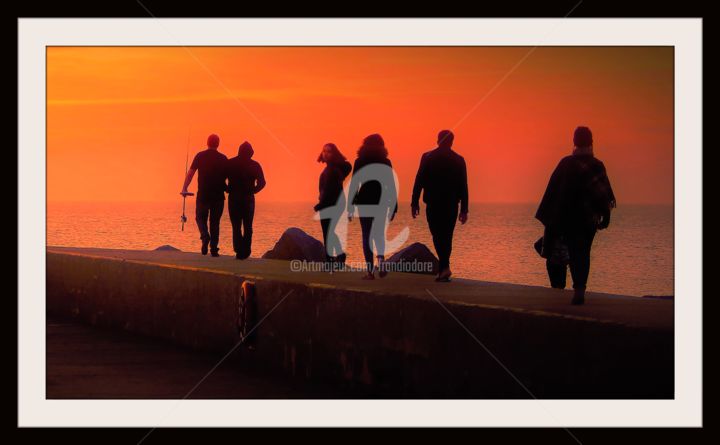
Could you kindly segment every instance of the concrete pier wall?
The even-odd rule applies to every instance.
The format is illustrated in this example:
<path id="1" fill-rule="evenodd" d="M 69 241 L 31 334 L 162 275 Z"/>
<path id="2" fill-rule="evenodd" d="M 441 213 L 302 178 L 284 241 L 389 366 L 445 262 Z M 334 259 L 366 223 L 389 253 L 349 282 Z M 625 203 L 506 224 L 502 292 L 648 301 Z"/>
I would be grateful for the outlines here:
<path id="1" fill-rule="evenodd" d="M 331 382 L 356 388 L 359 394 L 382 397 L 498 398 L 673 398 L 673 329 L 633 326 L 582 317 L 451 301 L 445 303 L 398 294 L 379 294 L 356 288 L 343 289 L 322 284 L 283 281 L 253 276 L 257 291 L 257 319 L 262 321 L 254 332 L 253 350 L 240 345 L 235 358 L 243 365 L 294 378 Z M 238 317 L 243 274 L 109 258 L 47 252 L 47 309 L 50 314 L 72 318 L 94 325 L 130 331 L 166 339 L 197 349 L 227 352 L 239 342 Z"/>

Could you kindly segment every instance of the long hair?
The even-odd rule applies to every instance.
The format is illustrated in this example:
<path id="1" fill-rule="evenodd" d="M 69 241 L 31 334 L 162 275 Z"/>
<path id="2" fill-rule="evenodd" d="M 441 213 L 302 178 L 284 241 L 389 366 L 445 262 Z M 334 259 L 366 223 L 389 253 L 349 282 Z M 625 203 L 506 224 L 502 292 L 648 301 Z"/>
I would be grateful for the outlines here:
<path id="1" fill-rule="evenodd" d="M 358 150 L 357 153 L 358 158 L 372 157 L 388 158 L 388 152 L 381 134 L 372 134 L 363 139 L 363 143 Z"/>
<path id="2" fill-rule="evenodd" d="M 323 154 L 325 147 L 330 147 L 331 154 L 332 154 L 330 162 L 341 162 L 346 160 L 346 158 L 340 151 L 337 146 L 333 143 L 326 143 L 320 153 L 318 157 L 317 162 L 325 162 L 323 159 Z"/>

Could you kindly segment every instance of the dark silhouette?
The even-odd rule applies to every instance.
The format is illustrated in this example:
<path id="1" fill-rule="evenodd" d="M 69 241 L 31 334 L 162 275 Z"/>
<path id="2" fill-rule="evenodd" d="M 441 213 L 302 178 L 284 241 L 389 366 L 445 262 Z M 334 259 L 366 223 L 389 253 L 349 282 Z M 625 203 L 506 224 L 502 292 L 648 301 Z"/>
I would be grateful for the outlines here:
<path id="1" fill-rule="evenodd" d="M 569 265 L 575 293 L 571 304 L 583 304 L 590 267 L 590 252 L 596 231 L 607 228 L 610 222 L 611 209 L 616 206 L 615 197 L 608 178 L 604 164 L 594 156 L 592 133 L 588 127 L 578 127 L 575 131 L 573 140 L 575 148 L 572 155 L 563 158 L 553 172 L 535 217 L 545 225 L 543 248 L 543 256 L 548 258 L 558 238 L 567 246 L 569 257 Z M 563 266 L 563 275 L 567 271 Z"/>
<path id="2" fill-rule="evenodd" d="M 466 164 L 464 158 L 451 149 L 454 139 L 453 133 L 447 129 L 438 133 L 438 148 L 423 154 L 418 169 L 412 193 L 411 210 L 412 217 L 416 218 L 420 211 L 419 204 L 420 194 L 423 190 L 423 200 L 426 205 L 426 216 L 439 262 L 439 273 L 435 281 L 450 281 L 450 259 L 454 229 L 458 218 L 463 225 L 467 222 L 468 208 L 468 189 Z M 460 207 L 460 213 L 458 217 L 458 203 Z"/>
<path id="3" fill-rule="evenodd" d="M 556 238 L 553 244 L 546 246 L 545 253 L 543 253 L 544 237 L 541 237 L 534 245 L 535 249 L 542 257 L 546 258 L 546 268 L 550 282 L 552 288 L 561 289 L 566 288 L 567 269 L 569 262 L 569 255 L 567 247 L 560 238 Z"/>
<path id="4" fill-rule="evenodd" d="M 254 151 L 250 143 L 245 140 L 239 147 L 237 156 L 228 160 L 226 164 L 226 173 L 228 181 L 228 209 L 232 227 L 233 241 L 233 247 L 237 259 L 247 259 L 251 253 L 253 226 L 253 221 L 255 210 L 255 195 L 265 187 L 266 183 L 261 165 L 252 159 Z"/>
<path id="5" fill-rule="evenodd" d="M 215 257 L 219 256 L 218 249 L 220 221 L 224 208 L 224 193 L 226 188 L 225 177 L 225 164 L 228 158 L 217 150 L 220 142 L 218 135 L 212 134 L 207 139 L 207 149 L 196 154 L 187 173 L 181 194 L 185 197 L 188 193 L 187 189 L 196 171 L 198 172 L 198 190 L 196 200 L 196 220 L 200 233 L 202 243 L 201 252 L 203 256 L 207 254 L 209 243 L 211 254 Z"/>
<path id="6" fill-rule="evenodd" d="M 352 167 L 333 142 L 324 145 L 323 149 L 318 158 L 318 162 L 322 162 L 326 165 L 319 178 L 319 201 L 314 207 L 315 212 L 327 209 L 320 220 L 325 248 L 326 261 L 332 272 L 336 267 L 343 268 L 346 260 L 346 255 L 343 251 L 340 240 L 335 231 L 336 226 L 344 211 L 346 204 L 343 188 L 343 182 L 350 172 Z"/>
<path id="7" fill-rule="evenodd" d="M 366 137 L 357 153 L 357 158 L 353 166 L 353 172 L 348 195 L 348 216 L 351 220 L 356 206 L 374 206 L 374 210 L 358 207 L 362 236 L 363 251 L 367 269 L 364 279 L 374 279 L 373 245 L 378 261 L 379 277 L 386 277 L 387 271 L 384 265 L 386 217 L 393 220 L 397 211 L 397 192 L 392 171 L 392 164 L 388 156 L 388 151 L 380 134 L 373 134 Z M 390 167 L 386 169 L 378 169 L 378 177 L 372 180 L 362 181 L 359 174 L 363 168 L 374 165 Z"/>

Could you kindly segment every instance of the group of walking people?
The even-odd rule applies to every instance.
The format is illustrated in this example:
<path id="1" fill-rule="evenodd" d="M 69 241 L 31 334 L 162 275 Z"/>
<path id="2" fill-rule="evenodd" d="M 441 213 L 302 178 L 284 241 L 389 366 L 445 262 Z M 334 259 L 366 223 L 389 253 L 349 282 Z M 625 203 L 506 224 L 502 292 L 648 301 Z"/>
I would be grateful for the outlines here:
<path id="1" fill-rule="evenodd" d="M 590 264 L 590 251 L 596 231 L 608 227 L 615 198 L 603 163 L 594 156 L 592 134 L 588 127 L 578 127 L 574 132 L 572 154 L 563 158 L 552 174 L 536 215 L 545 227 L 544 234 L 535 247 L 545 260 L 552 287 L 564 289 L 568 267 L 571 273 L 574 291 L 572 304 L 583 304 Z M 313 210 L 319 212 L 327 260 L 331 270 L 343 269 L 346 257 L 336 231 L 337 224 L 346 212 L 350 222 L 357 213 L 361 229 L 365 271 L 362 279 L 371 280 L 388 275 L 388 268 L 385 259 L 385 231 L 387 222 L 394 219 L 398 210 L 397 190 L 388 150 L 381 135 L 373 134 L 365 137 L 352 165 L 334 143 L 325 143 L 317 160 L 326 165 L 319 177 L 319 199 Z M 196 202 L 196 220 L 201 236 L 203 254 L 218 256 L 219 223 L 227 193 L 236 259 L 244 259 L 250 256 L 255 202 L 254 195 L 266 186 L 262 168 L 252 159 L 253 149 L 247 141 L 240 145 L 237 158 L 228 159 L 218 151 L 219 137 L 212 134 L 208 139 L 207 149 L 197 154 L 186 176 L 181 194 L 188 195 L 187 188 L 198 171 L 198 192 Z M 425 203 L 426 218 L 439 263 L 436 281 L 447 282 L 451 279 L 450 261 L 454 231 L 457 221 L 464 225 L 468 220 L 469 206 L 467 170 L 464 158 L 453 150 L 454 135 L 449 129 L 438 133 L 436 148 L 422 155 L 414 182 L 410 211 L 413 219 L 420 214 L 420 195 Z M 350 179 L 347 198 L 343 187 L 349 175 Z"/>
<path id="2" fill-rule="evenodd" d="M 319 181 L 319 201 L 315 208 L 321 215 L 324 242 L 327 247 L 327 260 L 332 264 L 331 271 L 343 265 L 345 258 L 334 228 L 345 209 L 351 221 L 357 211 L 362 235 L 362 244 L 366 270 L 363 279 L 375 279 L 375 271 L 381 278 L 386 276 L 389 268 L 385 260 L 385 223 L 394 219 L 398 209 L 397 191 L 387 148 L 381 135 L 373 134 L 366 137 L 357 152 L 357 157 L 352 168 L 346 158 L 334 144 L 326 144 L 318 160 L 326 164 Z M 412 218 L 416 218 L 420 211 L 419 199 L 421 194 L 426 205 L 427 219 L 439 261 L 439 273 L 435 280 L 445 282 L 451 280 L 450 259 L 454 229 L 457 220 L 464 224 L 468 217 L 468 190 L 466 165 L 463 157 L 452 150 L 454 135 L 447 129 L 438 134 L 438 147 L 422 156 L 415 180 L 411 205 Z M 343 187 L 344 179 L 353 171 L 349 186 L 346 209 Z M 373 174 L 362 174 L 364 168 L 380 165 L 388 167 L 374 170 Z"/>

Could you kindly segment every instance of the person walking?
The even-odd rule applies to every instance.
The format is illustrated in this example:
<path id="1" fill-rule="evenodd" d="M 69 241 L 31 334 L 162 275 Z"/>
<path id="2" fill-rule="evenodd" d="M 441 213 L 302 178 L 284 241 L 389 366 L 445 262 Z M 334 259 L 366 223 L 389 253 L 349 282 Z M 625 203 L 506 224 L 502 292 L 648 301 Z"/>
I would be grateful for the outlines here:
<path id="1" fill-rule="evenodd" d="M 358 151 L 353 167 L 353 172 L 348 195 L 348 217 L 351 221 L 355 211 L 355 206 L 359 206 L 358 210 L 362 236 L 362 247 L 367 271 L 363 278 L 370 280 L 375 279 L 374 252 L 378 261 L 377 269 L 381 279 L 387 275 L 387 269 L 384 263 L 385 253 L 385 238 L 386 220 L 393 220 L 397 212 L 397 194 L 391 162 L 388 156 L 388 150 L 381 135 L 373 134 L 366 137 Z"/>
<path id="2" fill-rule="evenodd" d="M 211 134 L 207 140 L 207 148 L 196 154 L 188 171 L 182 188 L 181 195 L 186 196 L 188 192 L 188 188 L 196 172 L 198 172 L 198 189 L 196 197 L 196 221 L 200 234 L 202 255 L 207 255 L 209 246 L 212 257 L 219 257 L 219 244 L 220 221 L 224 209 L 226 184 L 225 167 L 228 158 L 218 151 L 220 140 L 219 135 Z"/>
<path id="3" fill-rule="evenodd" d="M 314 207 L 314 211 L 321 212 L 321 225 L 326 253 L 326 260 L 332 273 L 337 268 L 344 268 L 346 257 L 339 238 L 336 233 L 336 227 L 346 207 L 346 202 L 343 187 L 343 182 L 353 168 L 334 143 L 326 143 L 323 148 L 318 158 L 318 162 L 324 163 L 325 167 L 319 178 L 319 201 Z"/>
<path id="4" fill-rule="evenodd" d="M 436 281 L 443 282 L 449 282 L 452 274 L 450 267 L 450 260 L 454 231 L 457 219 L 464 225 L 468 218 L 468 195 L 467 170 L 464 158 L 453 150 L 454 134 L 449 130 L 441 130 L 438 135 L 436 148 L 423 154 L 419 166 L 414 183 L 411 204 L 411 217 L 416 218 L 420 211 L 419 199 L 422 191 L 423 200 L 426 205 L 426 216 L 433 242 L 439 261 L 439 271 Z"/>
<path id="5" fill-rule="evenodd" d="M 251 253 L 253 229 L 253 222 L 255 211 L 255 194 L 259 193 L 266 185 L 264 173 L 260 164 L 252 158 L 254 151 L 252 145 L 246 141 L 239 146 L 237 156 L 228 160 L 226 170 L 228 182 L 228 209 L 232 227 L 233 248 L 236 254 L 236 259 L 247 259 Z"/>
<path id="6" fill-rule="evenodd" d="M 587 127 L 581 126 L 576 128 L 573 138 L 574 148 L 572 154 L 563 158 L 559 163 L 552 174 L 535 216 L 545 227 L 545 234 L 543 238 L 543 252 L 550 250 L 558 238 L 567 246 L 574 293 L 571 303 L 577 305 L 584 304 L 585 294 L 590 268 L 590 256 L 593 240 L 597 230 L 603 230 L 609 226 L 612 209 L 616 207 L 616 200 L 604 164 L 594 156 L 592 131 Z"/>

